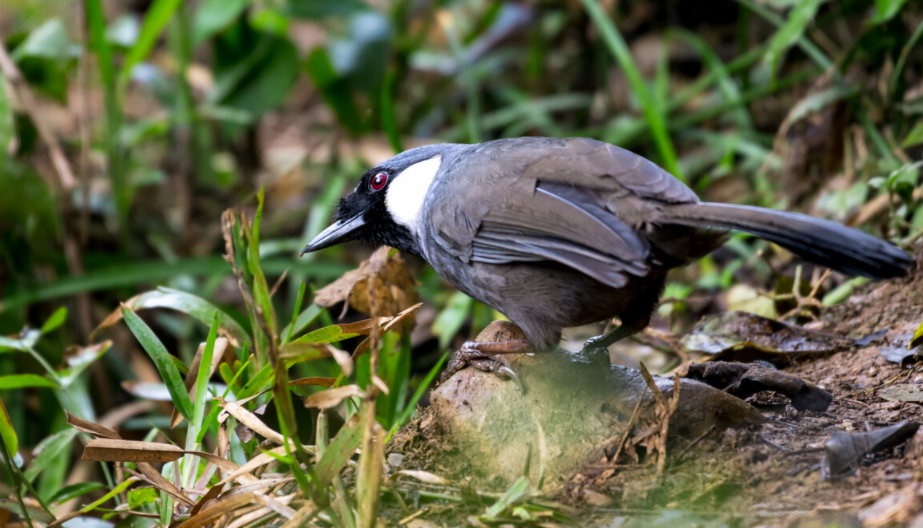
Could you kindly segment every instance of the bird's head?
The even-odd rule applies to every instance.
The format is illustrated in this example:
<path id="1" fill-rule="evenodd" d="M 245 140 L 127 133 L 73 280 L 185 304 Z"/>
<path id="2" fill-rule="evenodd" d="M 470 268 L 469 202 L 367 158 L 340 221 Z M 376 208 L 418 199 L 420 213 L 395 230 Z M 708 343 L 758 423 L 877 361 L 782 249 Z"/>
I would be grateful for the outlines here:
<path id="1" fill-rule="evenodd" d="M 420 242 L 422 235 L 423 211 L 428 191 L 447 154 L 455 150 L 456 145 L 441 144 L 421 147 L 406 151 L 365 172 L 352 193 L 340 200 L 336 213 L 336 221 L 313 239 L 302 251 L 301 255 L 353 240 L 394 247 L 404 252 L 421 255 Z"/>

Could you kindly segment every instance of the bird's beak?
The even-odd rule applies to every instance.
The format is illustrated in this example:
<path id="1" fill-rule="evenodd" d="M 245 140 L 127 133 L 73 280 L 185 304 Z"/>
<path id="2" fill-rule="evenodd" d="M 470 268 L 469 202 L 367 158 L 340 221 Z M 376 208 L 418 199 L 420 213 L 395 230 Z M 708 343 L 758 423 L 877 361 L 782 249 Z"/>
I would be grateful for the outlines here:
<path id="1" fill-rule="evenodd" d="M 307 245 L 301 253 L 302 256 L 307 253 L 333 246 L 343 242 L 349 241 L 357 230 L 361 228 L 365 222 L 361 215 L 345 221 L 337 221 L 319 234 Z"/>

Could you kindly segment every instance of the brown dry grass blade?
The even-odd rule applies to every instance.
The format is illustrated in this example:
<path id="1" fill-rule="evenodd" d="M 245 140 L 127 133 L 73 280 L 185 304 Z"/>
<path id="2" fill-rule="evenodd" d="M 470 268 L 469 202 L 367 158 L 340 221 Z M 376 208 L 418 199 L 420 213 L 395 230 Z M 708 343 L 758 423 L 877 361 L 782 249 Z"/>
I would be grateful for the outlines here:
<path id="1" fill-rule="evenodd" d="M 158 463 L 169 462 L 179 459 L 185 452 L 180 448 L 171 444 L 103 438 L 97 438 L 89 441 L 84 450 L 82 460 L 117 462 L 139 462 Z"/>
<path id="2" fill-rule="evenodd" d="M 363 390 L 356 385 L 349 385 L 347 386 L 321 391 L 307 397 L 304 401 L 305 407 L 311 408 L 326 409 L 338 405 L 348 398 L 353 397 L 361 397 L 365 394 Z"/>
<path id="3" fill-rule="evenodd" d="M 195 400 L 196 383 L 199 367 L 200 369 L 201 358 L 205 348 L 206 343 L 202 342 L 199 346 L 195 356 L 184 381 L 184 385 L 190 397 L 191 402 Z M 212 362 L 209 373 L 209 380 L 221 362 L 229 343 L 228 339 L 224 337 L 218 337 L 215 341 Z M 170 428 L 173 429 L 182 422 L 183 418 L 179 411 L 174 407 L 171 417 Z"/>
<path id="4" fill-rule="evenodd" d="M 219 405 L 229 414 L 235 418 L 241 423 L 248 427 L 256 433 L 267 439 L 279 444 L 284 444 L 284 437 L 279 433 L 271 429 L 254 414 L 240 405 L 240 403 L 224 401 L 219 399 Z M 294 442 L 289 440 L 292 449 L 294 449 Z"/>
<path id="5" fill-rule="evenodd" d="M 67 418 L 67 423 L 82 432 L 88 433 L 100 437 L 112 439 L 119 439 L 121 438 L 116 431 L 96 424 L 75 416 L 65 410 Z"/>
<path id="6" fill-rule="evenodd" d="M 138 462 L 136 465 L 143 478 L 157 488 L 167 493 L 188 506 L 193 506 L 194 502 L 183 494 L 177 487 L 163 477 L 150 463 L 144 462 Z M 119 434 L 115 431 L 72 415 L 73 414 L 67 413 L 67 420 L 69 424 L 81 431 L 108 439 L 113 440 L 122 440 Z"/>
<path id="7" fill-rule="evenodd" d="M 322 377 L 306 377 L 308 378 L 303 378 L 289 381 L 289 385 L 304 385 L 315 386 L 332 387 L 336 382 L 336 378 Z"/>
<path id="8" fill-rule="evenodd" d="M 370 335 L 374 328 L 379 328 L 393 320 L 393 317 L 372 317 L 372 318 L 352 323 L 336 325 L 341 328 L 343 333 L 353 333 L 363 335 Z"/>
<path id="9" fill-rule="evenodd" d="M 288 520 L 280 528 L 300 528 L 304 526 L 319 513 L 319 511 L 312 502 L 308 504 L 303 506 L 297 511 L 295 516 Z"/>
<path id="10" fill-rule="evenodd" d="M 233 480 L 242 480 L 247 479 L 258 480 L 248 473 L 261 466 L 276 460 L 276 458 L 266 453 L 271 453 L 274 455 L 285 455 L 286 451 L 284 445 L 265 452 L 258 454 L 242 466 L 230 473 L 216 485 L 219 488 Z"/>
<path id="11" fill-rule="evenodd" d="M 177 528 L 201 528 L 211 524 L 225 515 L 230 513 L 239 508 L 247 505 L 253 502 L 255 497 L 254 493 L 248 493 L 222 500 L 218 500 L 200 511 L 178 526 Z"/>

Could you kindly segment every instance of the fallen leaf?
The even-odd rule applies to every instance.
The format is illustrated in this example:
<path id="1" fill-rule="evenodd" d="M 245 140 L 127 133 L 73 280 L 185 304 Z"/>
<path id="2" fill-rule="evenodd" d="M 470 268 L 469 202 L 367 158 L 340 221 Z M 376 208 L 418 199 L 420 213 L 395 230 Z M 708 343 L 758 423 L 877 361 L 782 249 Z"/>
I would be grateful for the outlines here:
<path id="1" fill-rule="evenodd" d="M 852 345 L 856 347 L 863 347 L 867 346 L 873 342 L 878 340 L 885 336 L 889 330 L 889 328 L 885 327 L 873 333 L 858 339 L 854 341 Z"/>
<path id="2" fill-rule="evenodd" d="M 910 333 L 895 337 L 890 344 L 880 348 L 879 353 L 882 357 L 891 362 L 899 364 L 903 367 L 907 367 L 912 365 L 923 356 L 923 346 L 910 347 L 914 336 Z"/>
<path id="3" fill-rule="evenodd" d="M 886 386 L 879 390 L 878 395 L 883 399 L 891 401 L 923 402 L 923 385 L 919 384 L 905 383 L 901 384 L 894 384 Z"/>
<path id="4" fill-rule="evenodd" d="M 360 264 L 358 269 L 348 272 L 328 286 L 318 291 L 315 296 L 315 303 L 321 306 L 329 307 L 348 300 L 350 306 L 361 313 L 372 314 L 369 297 L 370 283 L 376 306 L 375 315 L 384 316 L 394 315 L 416 303 L 418 297 L 415 290 L 416 284 L 399 254 L 395 252 L 389 256 L 391 249 L 383 245 L 369 259 Z"/>
<path id="5" fill-rule="evenodd" d="M 787 361 L 791 358 L 806 354 L 828 353 L 848 348 L 853 342 L 843 337 L 808 330 L 798 326 L 770 319 L 744 312 L 731 312 L 707 318 L 698 325 L 693 332 L 682 338 L 682 343 L 690 350 L 703 352 L 711 355 L 711 359 L 749 362 L 759 359 Z"/>
<path id="6" fill-rule="evenodd" d="M 867 454 L 899 445 L 913 436 L 919 427 L 919 423 L 907 421 L 903 421 L 895 425 L 868 432 L 852 432 L 838 431 L 834 432 L 824 446 L 826 453 L 821 465 L 821 471 L 822 479 L 827 480 L 841 475 Z"/>
<path id="7" fill-rule="evenodd" d="M 790 398 L 792 406 L 798 410 L 826 411 L 833 398 L 832 394 L 792 374 L 758 364 L 716 361 L 690 365 L 686 377 L 705 383 L 742 399 L 763 391 L 775 391 L 783 394 Z"/>
<path id="8" fill-rule="evenodd" d="M 347 386 L 325 390 L 318 392 L 307 397 L 304 401 L 305 407 L 312 408 L 325 409 L 333 407 L 339 404 L 348 398 L 353 397 L 363 397 L 364 391 L 356 385 L 349 385 Z"/>
<path id="9" fill-rule="evenodd" d="M 89 441 L 84 449 L 82 460 L 117 462 L 140 462 L 157 463 L 174 461 L 183 456 L 184 451 L 180 448 L 171 444 L 103 438 L 96 438 Z"/>

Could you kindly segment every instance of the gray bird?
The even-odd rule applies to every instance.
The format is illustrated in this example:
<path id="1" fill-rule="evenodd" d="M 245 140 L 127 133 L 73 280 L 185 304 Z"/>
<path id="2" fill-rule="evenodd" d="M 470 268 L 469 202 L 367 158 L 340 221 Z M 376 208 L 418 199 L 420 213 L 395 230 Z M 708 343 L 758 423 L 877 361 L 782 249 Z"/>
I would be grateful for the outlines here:
<path id="1" fill-rule="evenodd" d="M 563 329 L 619 317 L 621 326 L 587 343 L 598 351 L 645 328 L 662 292 L 667 272 L 710 253 L 726 241 L 729 230 L 747 232 L 780 245 L 809 261 L 846 274 L 881 279 L 905 276 L 914 265 L 912 258 L 899 248 L 860 231 L 813 217 L 750 206 L 701 202 L 691 189 L 649 160 L 621 148 L 592 139 L 527 137 L 474 144 L 439 144 L 410 149 L 366 172 L 353 192 L 339 202 L 335 222 L 307 245 L 301 255 L 354 239 L 392 247 L 424 258 L 440 275 L 465 294 L 500 311 L 523 330 L 527 340 L 496 343 L 467 342 L 451 361 L 446 373 L 454 372 L 469 362 L 479 368 L 512 375 L 499 354 L 555 349 Z"/>

